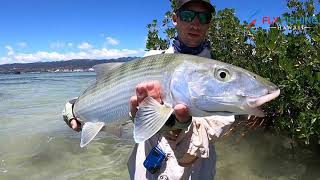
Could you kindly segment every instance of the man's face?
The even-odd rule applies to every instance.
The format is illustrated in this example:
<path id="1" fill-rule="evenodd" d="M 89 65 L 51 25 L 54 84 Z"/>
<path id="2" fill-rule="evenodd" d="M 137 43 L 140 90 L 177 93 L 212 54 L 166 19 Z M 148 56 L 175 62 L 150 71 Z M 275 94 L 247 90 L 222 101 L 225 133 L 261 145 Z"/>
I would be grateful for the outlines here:
<path id="1" fill-rule="evenodd" d="M 177 30 L 178 34 L 179 40 L 189 47 L 196 47 L 200 45 L 204 40 L 206 35 L 206 33 L 209 27 L 209 24 L 201 24 L 197 16 L 194 18 L 192 22 L 186 22 L 181 20 L 177 15 L 178 14 L 174 14 L 173 17 L 173 22 Z M 193 2 L 183 5 L 183 9 L 186 9 L 198 12 L 210 12 L 210 9 L 205 5 L 201 3 Z"/>

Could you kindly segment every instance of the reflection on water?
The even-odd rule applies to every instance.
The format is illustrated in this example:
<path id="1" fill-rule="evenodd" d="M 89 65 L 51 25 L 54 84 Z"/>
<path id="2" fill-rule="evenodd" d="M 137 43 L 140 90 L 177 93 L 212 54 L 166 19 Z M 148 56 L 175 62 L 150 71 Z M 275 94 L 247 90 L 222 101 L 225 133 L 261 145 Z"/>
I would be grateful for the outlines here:
<path id="1" fill-rule="evenodd" d="M 134 143 L 130 140 L 119 139 L 103 134 L 84 148 L 79 147 L 80 139 L 79 134 L 69 129 L 62 120 L 61 111 L 67 99 L 77 96 L 95 79 L 94 73 L 48 73 L 42 74 L 1 75 L 0 82 L 12 82 L 8 85 L 0 85 L 0 179 L 22 179 L 78 179 L 129 179 L 126 166 L 127 160 Z M 241 138 L 235 134 L 216 143 L 218 159 L 216 180 L 261 180 L 290 180 L 295 179 L 320 180 L 320 163 L 319 150 L 295 149 L 294 157 L 286 138 L 258 131 Z M 20 80 L 28 83 L 19 85 Z M 11 78 L 17 78 L 14 80 L 7 80 Z"/>
<path id="2" fill-rule="evenodd" d="M 244 137 L 234 135 L 233 137 L 228 137 L 224 140 L 216 144 L 218 157 L 217 172 L 217 179 L 223 179 L 227 180 L 236 179 L 273 179 L 277 180 L 294 179 L 305 179 L 307 180 L 320 179 L 320 154 L 315 150 L 301 149 L 303 148 L 292 150 L 287 138 L 260 131 L 250 133 Z"/>
<path id="3" fill-rule="evenodd" d="M 126 156 L 131 148 L 130 143 L 124 142 L 110 138 L 106 138 L 94 141 L 90 146 L 83 148 L 79 148 L 79 139 L 70 134 L 69 137 L 64 135 L 44 136 L 33 135 L 27 138 L 24 137 L 16 138 L 14 142 L 10 143 L 10 148 L 4 150 L 6 156 L 1 156 L 2 160 L 4 163 L 0 168 L 7 172 L 0 174 L 0 179 L 24 179 L 28 177 L 27 179 L 51 179 L 55 178 L 60 179 L 77 179 L 80 177 L 84 179 L 92 178 L 105 177 L 112 179 L 114 177 L 121 179 L 128 179 L 128 176 L 126 172 Z"/>

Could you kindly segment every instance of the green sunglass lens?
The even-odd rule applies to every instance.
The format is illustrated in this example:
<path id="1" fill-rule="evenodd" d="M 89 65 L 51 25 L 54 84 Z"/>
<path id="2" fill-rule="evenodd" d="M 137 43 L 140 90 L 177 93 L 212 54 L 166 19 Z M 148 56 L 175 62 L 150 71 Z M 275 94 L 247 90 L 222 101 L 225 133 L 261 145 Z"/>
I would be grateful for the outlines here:
<path id="1" fill-rule="evenodd" d="M 204 24 L 208 24 L 211 20 L 211 14 L 209 13 L 199 13 L 198 16 L 200 23 Z"/>
<path id="2" fill-rule="evenodd" d="M 184 21 L 189 22 L 193 21 L 194 18 L 196 14 L 194 13 L 196 12 L 188 11 L 181 11 L 180 16 L 181 20 Z"/>
<path id="3" fill-rule="evenodd" d="M 180 19 L 183 21 L 188 22 L 192 22 L 194 20 L 195 16 L 198 16 L 199 22 L 202 24 L 206 24 L 210 23 L 211 19 L 211 13 L 205 12 L 196 12 L 188 10 L 182 10 L 184 11 L 180 11 L 179 16 L 180 14 Z"/>

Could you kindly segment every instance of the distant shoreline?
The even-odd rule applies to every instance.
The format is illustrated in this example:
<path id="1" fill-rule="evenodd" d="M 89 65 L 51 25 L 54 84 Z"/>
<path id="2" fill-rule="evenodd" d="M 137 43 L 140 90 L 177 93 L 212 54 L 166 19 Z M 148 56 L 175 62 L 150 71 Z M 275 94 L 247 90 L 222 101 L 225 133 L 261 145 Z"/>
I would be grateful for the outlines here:
<path id="1" fill-rule="evenodd" d="M 137 58 L 138 57 L 124 57 L 122 58 L 114 59 L 102 60 L 80 59 L 76 59 L 64 61 L 45 62 L 27 63 L 22 63 L 8 64 L 0 65 L 0 74 L 10 74 L 31 73 L 35 73 L 50 72 L 54 73 L 61 72 L 93 72 L 94 70 L 92 67 L 95 65 L 104 63 L 121 62 L 127 62 Z"/>
<path id="2" fill-rule="evenodd" d="M 6 74 L 10 75 L 9 74 L 13 75 L 26 74 L 33 74 L 48 73 L 69 73 L 84 72 L 94 72 L 94 70 L 79 69 L 77 70 L 69 70 L 53 71 L 25 71 L 19 72 L 21 71 L 17 72 L 0 72 L 0 75 L 8 75 Z"/>

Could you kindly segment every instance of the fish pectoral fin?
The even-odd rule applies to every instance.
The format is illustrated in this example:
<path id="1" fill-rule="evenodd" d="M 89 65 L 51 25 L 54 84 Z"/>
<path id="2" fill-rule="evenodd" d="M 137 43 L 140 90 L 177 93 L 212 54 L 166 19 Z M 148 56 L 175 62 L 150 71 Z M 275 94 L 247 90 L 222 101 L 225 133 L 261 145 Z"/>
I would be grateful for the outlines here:
<path id="1" fill-rule="evenodd" d="M 105 125 L 105 123 L 103 122 L 86 122 L 83 127 L 82 130 L 81 135 L 81 139 L 80 146 L 81 148 L 87 145 L 98 133 Z"/>
<path id="2" fill-rule="evenodd" d="M 140 143 L 143 142 L 151 137 L 160 130 L 169 118 L 173 112 L 173 108 L 168 105 L 162 105 L 157 101 L 151 97 L 146 97 L 140 104 L 134 120 L 134 139 L 136 143 Z"/>

